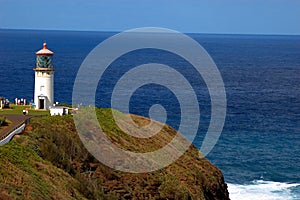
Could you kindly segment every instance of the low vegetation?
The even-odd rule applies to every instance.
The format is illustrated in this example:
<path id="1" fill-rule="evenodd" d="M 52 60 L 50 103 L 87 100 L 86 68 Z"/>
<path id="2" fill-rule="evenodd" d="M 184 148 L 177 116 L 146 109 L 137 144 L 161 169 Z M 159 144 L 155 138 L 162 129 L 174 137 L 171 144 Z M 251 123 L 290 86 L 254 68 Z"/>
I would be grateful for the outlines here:
<path id="1" fill-rule="evenodd" d="M 28 114 L 35 114 L 46 115 L 50 115 L 50 112 L 49 111 L 41 110 L 35 110 L 32 106 L 26 105 L 27 106 L 20 105 L 10 104 L 10 107 L 6 109 L 0 109 L 0 115 L 11 114 L 22 114 L 24 109 L 28 108 L 29 112 Z"/>
<path id="2" fill-rule="evenodd" d="M 97 161 L 84 147 L 77 135 L 72 115 L 51 117 L 33 118 L 23 133 L 8 144 L 0 147 L 0 199 L 204 199 L 219 199 L 225 200 L 229 199 L 226 185 L 220 170 L 211 164 L 207 159 L 198 157 L 198 151 L 193 145 L 177 161 L 165 168 L 154 172 L 139 174 L 126 173 L 114 170 Z M 123 133 L 115 124 L 110 109 L 97 109 L 97 116 L 102 127 L 109 138 L 118 145 L 133 151 L 139 150 L 148 151 L 161 147 L 173 138 L 176 132 L 166 125 L 162 131 L 163 137 L 155 137 L 139 142 L 135 138 Z M 148 123 L 146 118 L 133 116 L 135 123 Z"/>
<path id="3" fill-rule="evenodd" d="M 11 122 L 3 115 L 0 115 L 0 129 L 4 127 L 4 126 L 8 126 Z"/>
<path id="4" fill-rule="evenodd" d="M 0 126 L 5 125 L 4 123 L 6 122 L 6 117 L 4 116 L 0 116 Z"/>

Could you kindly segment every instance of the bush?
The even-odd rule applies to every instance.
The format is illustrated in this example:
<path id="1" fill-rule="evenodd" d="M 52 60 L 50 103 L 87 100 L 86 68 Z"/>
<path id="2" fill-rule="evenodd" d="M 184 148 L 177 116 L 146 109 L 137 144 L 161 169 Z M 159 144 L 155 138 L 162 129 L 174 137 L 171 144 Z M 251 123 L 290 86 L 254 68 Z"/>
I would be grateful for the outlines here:
<path id="1" fill-rule="evenodd" d="M 6 119 L 6 117 L 4 116 L 0 116 L 0 126 L 3 126 L 7 124 Z"/>

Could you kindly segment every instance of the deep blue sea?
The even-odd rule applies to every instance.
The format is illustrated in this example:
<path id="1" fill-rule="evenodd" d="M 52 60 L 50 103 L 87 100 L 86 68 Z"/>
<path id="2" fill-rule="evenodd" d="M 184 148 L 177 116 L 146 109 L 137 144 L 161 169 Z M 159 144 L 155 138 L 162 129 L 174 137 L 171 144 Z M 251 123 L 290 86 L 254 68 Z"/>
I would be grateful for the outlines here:
<path id="1" fill-rule="evenodd" d="M 207 158 L 221 169 L 228 184 L 231 199 L 283 199 L 300 199 L 300 36 L 244 35 L 187 34 L 203 46 L 214 60 L 222 76 L 225 86 L 227 98 L 227 111 L 224 129 L 218 142 Z M 116 33 L 109 32 L 38 31 L 30 30 L 0 30 L 0 95 L 12 101 L 17 97 L 32 100 L 33 96 L 35 57 L 35 52 L 42 48 L 42 43 L 46 41 L 49 49 L 55 52 L 54 58 L 55 76 L 55 101 L 71 104 L 73 84 L 78 70 L 84 59 L 92 49 L 102 41 Z M 96 98 L 97 105 L 101 107 L 110 107 L 110 96 L 115 83 L 126 71 L 135 66 L 151 62 L 163 63 L 174 68 L 194 81 L 194 72 L 189 63 L 175 55 L 159 50 L 149 49 L 134 51 L 123 56 L 111 64 L 104 77 L 99 83 Z M 130 112 L 146 116 L 151 105 L 159 103 L 165 107 L 168 115 L 167 123 L 176 129 L 180 120 L 180 106 L 173 93 L 164 87 L 150 84 L 140 88 L 133 95 L 130 102 Z M 210 103 L 209 94 L 204 82 L 192 85 L 197 92 L 201 114 L 199 131 L 193 142 L 197 147 L 201 147 L 203 135 L 207 130 L 210 119 Z"/>

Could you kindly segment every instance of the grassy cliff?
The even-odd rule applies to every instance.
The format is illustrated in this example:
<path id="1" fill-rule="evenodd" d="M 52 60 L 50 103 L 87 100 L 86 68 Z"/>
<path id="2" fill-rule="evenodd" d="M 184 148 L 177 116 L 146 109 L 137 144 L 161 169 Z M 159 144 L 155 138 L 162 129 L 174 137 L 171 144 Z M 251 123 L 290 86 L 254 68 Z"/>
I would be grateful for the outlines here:
<path id="1" fill-rule="evenodd" d="M 207 159 L 198 157 L 198 151 L 193 145 L 177 161 L 165 168 L 154 172 L 139 174 L 126 173 L 114 170 L 98 162 L 94 157 L 89 154 L 82 144 L 76 132 L 72 116 L 49 117 L 33 118 L 22 135 L 17 136 L 13 141 L 6 145 L 0 147 L 0 199 L 216 199 L 225 200 L 229 199 L 227 188 L 220 170 L 210 163 Z M 153 137 L 142 142 L 138 141 L 133 137 L 129 137 L 118 128 L 114 123 L 110 109 L 97 109 L 97 116 L 105 132 L 114 143 L 132 151 L 142 148 L 145 152 L 163 146 L 177 134 L 173 129 L 167 126 L 159 133 L 160 137 Z M 134 121 L 141 124 L 149 122 L 145 117 L 133 116 Z"/>

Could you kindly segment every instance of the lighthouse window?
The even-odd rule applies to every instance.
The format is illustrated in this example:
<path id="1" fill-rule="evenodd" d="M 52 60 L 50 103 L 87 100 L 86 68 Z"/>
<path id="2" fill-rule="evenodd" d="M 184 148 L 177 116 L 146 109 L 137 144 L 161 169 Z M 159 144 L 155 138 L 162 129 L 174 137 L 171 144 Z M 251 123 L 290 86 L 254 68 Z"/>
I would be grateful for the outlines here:
<path id="1" fill-rule="evenodd" d="M 40 86 L 40 91 L 43 92 L 44 88 L 44 86 Z"/>
<path id="2" fill-rule="evenodd" d="M 40 68 L 46 68 L 51 67 L 51 57 L 49 56 L 37 56 L 37 67 Z"/>

